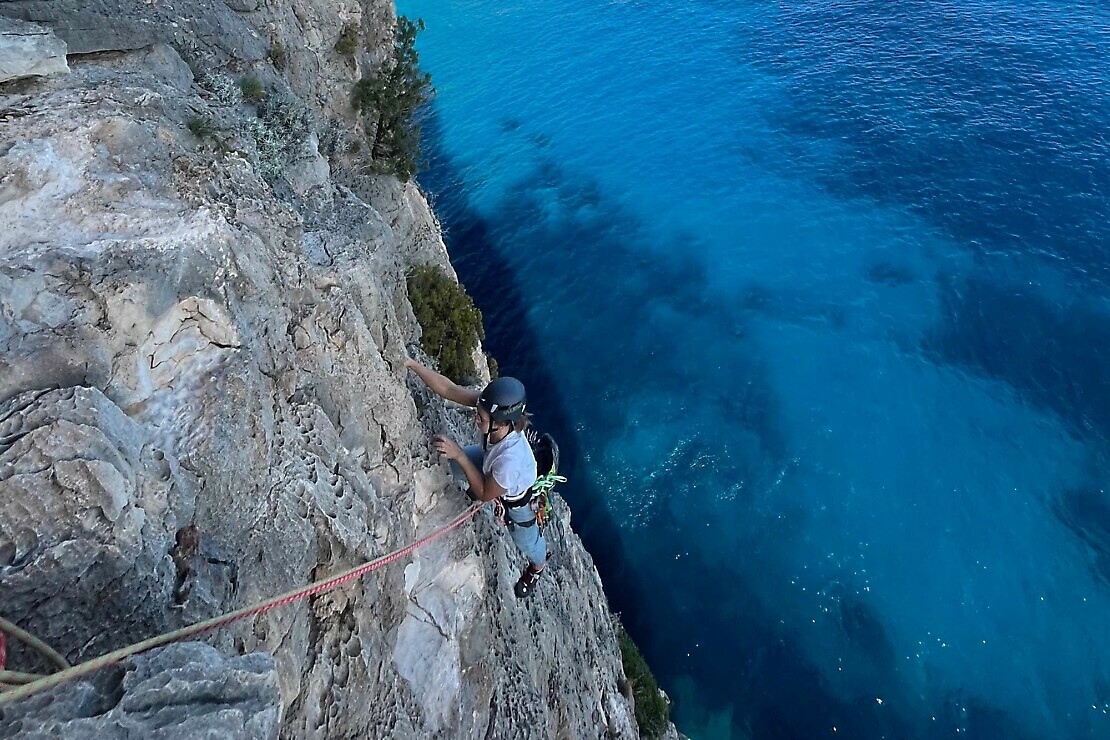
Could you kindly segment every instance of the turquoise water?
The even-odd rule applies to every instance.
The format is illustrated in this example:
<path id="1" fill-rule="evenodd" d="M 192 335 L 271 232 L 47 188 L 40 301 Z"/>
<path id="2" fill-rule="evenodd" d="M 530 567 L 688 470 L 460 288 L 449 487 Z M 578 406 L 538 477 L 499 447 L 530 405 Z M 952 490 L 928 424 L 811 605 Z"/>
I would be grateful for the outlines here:
<path id="1" fill-rule="evenodd" d="M 419 178 L 434 197 L 459 274 L 486 315 L 489 347 L 507 372 L 525 380 L 540 426 L 553 430 L 563 446 L 575 524 L 596 558 L 611 598 L 674 701 L 674 718 L 691 737 L 1110 737 L 1110 500 L 1103 488 L 1110 465 L 1110 293 L 1107 289 L 1110 201 L 1110 12 L 1100 3 L 808 3 L 637 0 L 453 1 L 401 0 L 398 11 L 427 22 L 419 50 L 439 92 L 423 124 L 430 169 Z"/>

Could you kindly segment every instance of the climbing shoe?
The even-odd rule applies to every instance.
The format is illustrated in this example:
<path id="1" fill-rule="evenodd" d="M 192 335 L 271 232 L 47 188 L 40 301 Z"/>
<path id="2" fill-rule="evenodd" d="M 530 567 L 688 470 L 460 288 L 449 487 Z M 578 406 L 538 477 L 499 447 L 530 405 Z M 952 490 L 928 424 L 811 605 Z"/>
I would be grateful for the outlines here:
<path id="1" fill-rule="evenodd" d="M 529 596 L 533 593 L 543 571 L 543 569 L 536 571 L 530 564 L 515 585 L 514 590 L 517 597 L 522 598 Z"/>

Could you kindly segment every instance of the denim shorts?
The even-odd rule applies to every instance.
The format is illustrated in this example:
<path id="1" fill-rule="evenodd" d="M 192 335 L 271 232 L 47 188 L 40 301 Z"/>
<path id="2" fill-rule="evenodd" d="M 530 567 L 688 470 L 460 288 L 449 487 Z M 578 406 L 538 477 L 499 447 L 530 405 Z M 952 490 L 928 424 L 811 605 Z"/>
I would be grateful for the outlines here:
<path id="1" fill-rule="evenodd" d="M 531 564 L 542 567 L 546 563 L 547 549 L 545 540 L 538 525 L 533 521 L 531 526 L 509 526 L 510 533 L 514 542 Z M 511 521 L 522 522 L 533 520 L 535 515 L 527 505 L 515 508 L 506 507 L 506 514 Z M 463 451 L 478 470 L 482 471 L 483 453 L 482 445 L 472 444 L 463 447 Z M 453 477 L 465 487 L 469 485 L 463 470 L 455 461 L 451 459 L 450 466 Z"/>

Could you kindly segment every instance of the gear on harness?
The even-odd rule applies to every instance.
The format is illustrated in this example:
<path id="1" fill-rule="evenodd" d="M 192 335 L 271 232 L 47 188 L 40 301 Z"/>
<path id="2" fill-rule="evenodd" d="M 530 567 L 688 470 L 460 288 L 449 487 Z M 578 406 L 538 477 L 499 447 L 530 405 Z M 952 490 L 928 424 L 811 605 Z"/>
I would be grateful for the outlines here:
<path id="1" fill-rule="evenodd" d="M 505 503 L 496 512 L 497 517 L 508 527 L 522 527 L 539 526 L 541 533 L 553 514 L 551 494 L 557 484 L 567 482 L 566 478 L 558 474 L 559 452 L 558 445 L 550 434 L 540 432 L 529 426 L 524 433 L 536 459 L 539 476 L 529 489 L 528 495 L 511 503 Z M 533 515 L 533 519 L 522 522 L 511 520 L 508 515 L 508 508 L 518 508 L 528 506 Z"/>
<path id="2" fill-rule="evenodd" d="M 536 521 L 542 532 L 553 513 L 551 494 L 557 484 L 567 482 L 566 478 L 558 474 L 558 468 L 560 455 L 558 445 L 549 433 L 541 433 L 530 427 L 525 433 L 537 462 L 539 476 L 530 489 L 531 493 L 529 505 L 535 515 Z"/>

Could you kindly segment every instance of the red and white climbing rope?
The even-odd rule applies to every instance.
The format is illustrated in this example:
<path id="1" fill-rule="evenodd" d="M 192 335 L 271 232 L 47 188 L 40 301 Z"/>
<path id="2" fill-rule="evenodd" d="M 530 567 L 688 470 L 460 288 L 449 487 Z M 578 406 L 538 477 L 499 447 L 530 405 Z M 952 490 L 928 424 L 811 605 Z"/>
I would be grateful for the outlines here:
<path id="1" fill-rule="evenodd" d="M 84 676 L 102 668 L 118 663 L 139 653 L 196 635 L 240 620 L 259 615 L 281 606 L 331 590 L 399 559 L 462 525 L 481 509 L 482 504 L 474 504 L 450 523 L 402 548 L 326 579 L 277 596 L 263 602 L 234 611 L 119 649 L 72 667 L 66 667 L 62 670 L 0 692 L 0 707 L 31 695 Z M 66 666 L 64 658 L 51 656 L 55 663 L 59 660 Z M 2 645 L 2 632 L 0 632 L 0 645 Z"/>

